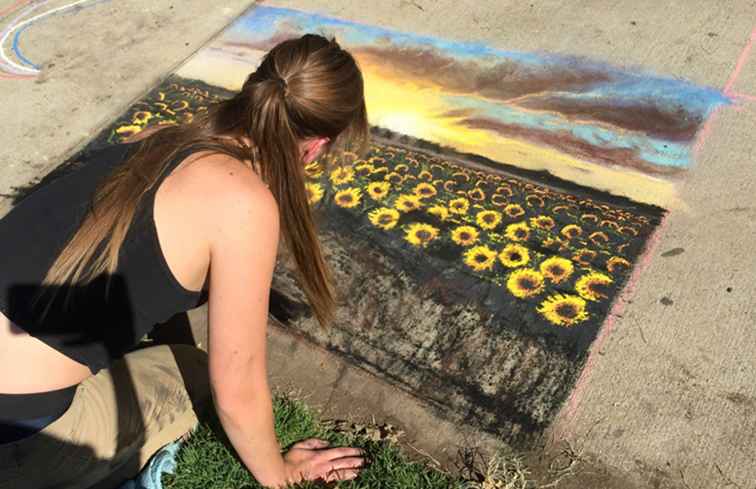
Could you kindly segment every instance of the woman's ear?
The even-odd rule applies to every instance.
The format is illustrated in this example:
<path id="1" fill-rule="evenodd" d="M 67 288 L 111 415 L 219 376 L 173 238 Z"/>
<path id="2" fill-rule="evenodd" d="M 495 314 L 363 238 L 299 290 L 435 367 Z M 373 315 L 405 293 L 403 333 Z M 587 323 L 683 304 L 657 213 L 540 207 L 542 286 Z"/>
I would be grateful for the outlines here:
<path id="1" fill-rule="evenodd" d="M 320 137 L 318 138 L 313 138 L 306 141 L 304 145 L 303 157 L 304 163 L 309 163 L 317 159 L 323 152 L 327 145 L 330 141 L 330 139 L 326 137 Z"/>

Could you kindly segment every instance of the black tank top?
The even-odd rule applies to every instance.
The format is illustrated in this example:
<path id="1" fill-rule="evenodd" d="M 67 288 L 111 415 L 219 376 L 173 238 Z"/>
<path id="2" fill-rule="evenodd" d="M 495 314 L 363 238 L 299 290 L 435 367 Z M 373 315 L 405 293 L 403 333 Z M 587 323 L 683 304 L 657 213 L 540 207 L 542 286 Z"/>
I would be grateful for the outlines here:
<path id="1" fill-rule="evenodd" d="M 17 326 L 69 357 L 87 366 L 94 374 L 131 349 L 158 323 L 164 322 L 177 313 L 197 307 L 207 301 L 207 291 L 191 291 L 181 286 L 168 267 L 158 241 L 153 213 L 154 197 L 160 183 L 190 152 L 181 152 L 170 163 L 154 187 L 143 196 L 119 253 L 119 263 L 115 273 L 101 275 L 86 285 L 61 287 L 46 316 L 40 321 L 40 314 L 47 301 L 41 301 L 35 308 L 31 303 L 47 270 L 84 218 L 97 185 L 105 177 L 134 150 L 137 144 L 121 144 L 83 153 L 76 168 L 69 173 L 32 192 L 12 208 L 0 221 L 0 310 Z M 70 303 L 64 308 L 64 297 L 70 291 Z"/>

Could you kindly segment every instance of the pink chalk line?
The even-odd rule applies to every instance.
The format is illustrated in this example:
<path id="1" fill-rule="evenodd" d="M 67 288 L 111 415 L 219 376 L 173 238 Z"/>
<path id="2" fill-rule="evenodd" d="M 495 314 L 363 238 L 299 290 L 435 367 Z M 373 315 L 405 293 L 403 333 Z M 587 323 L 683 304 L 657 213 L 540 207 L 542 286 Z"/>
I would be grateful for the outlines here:
<path id="1" fill-rule="evenodd" d="M 595 365 L 597 354 L 602 348 L 606 340 L 613 329 L 616 318 L 622 315 L 629 300 L 633 295 L 642 273 L 648 268 L 657 249 L 662 236 L 668 225 L 668 215 L 664 215 L 659 224 L 649 238 L 642 254 L 639 258 L 624 288 L 615 300 L 605 321 L 601 327 L 599 333 L 594 341 L 581 374 L 569 398 L 554 424 L 553 433 L 556 440 L 563 439 L 566 430 L 558 428 L 563 424 L 573 419 L 578 408 L 589 377 Z"/>
<path id="2" fill-rule="evenodd" d="M 756 96 L 738 93 L 736 92 L 730 92 L 728 95 L 734 98 L 750 102 L 756 102 Z"/>
<path id="3" fill-rule="evenodd" d="M 732 88 L 745 65 L 754 43 L 756 40 L 756 26 L 752 31 L 749 39 L 738 58 L 735 67 L 723 89 L 723 93 L 729 97 L 738 98 L 749 101 L 756 101 L 756 97 L 742 94 L 736 94 L 732 92 Z M 693 148 L 693 155 L 696 159 L 704 143 L 708 138 L 714 122 L 722 109 L 722 106 L 718 106 L 706 121 L 698 136 Z"/>
<path id="4" fill-rule="evenodd" d="M 1 11 L 0 12 L 0 19 L 9 13 L 13 12 L 16 8 L 25 3 L 27 3 L 32 0 L 18 0 L 16 3 Z"/>
<path id="5" fill-rule="evenodd" d="M 648 267 L 659 243 L 661 236 L 668 224 L 668 216 L 665 215 L 656 229 L 652 234 L 626 285 L 615 301 L 590 350 L 587 360 L 571 394 L 551 427 L 552 439 L 556 441 L 564 439 L 571 427 L 588 381 L 596 362 L 596 357 L 613 329 L 617 317 L 622 315 L 629 298 L 634 294 L 640 276 Z M 739 57 L 735 67 L 723 89 L 725 95 L 736 98 L 739 96 L 730 92 L 747 61 L 756 38 L 756 27 L 754 27 L 750 37 Z M 697 136 L 693 149 L 694 158 L 696 157 L 711 131 L 712 124 L 721 110 L 722 106 L 718 106 L 712 113 Z M 756 100 L 756 96 L 740 95 L 744 100 Z"/>
<path id="6" fill-rule="evenodd" d="M 729 95 L 732 88 L 744 66 L 750 54 L 753 45 L 756 40 L 756 27 L 754 27 L 749 40 L 740 55 L 736 64 L 736 66 L 723 90 L 725 95 Z"/>

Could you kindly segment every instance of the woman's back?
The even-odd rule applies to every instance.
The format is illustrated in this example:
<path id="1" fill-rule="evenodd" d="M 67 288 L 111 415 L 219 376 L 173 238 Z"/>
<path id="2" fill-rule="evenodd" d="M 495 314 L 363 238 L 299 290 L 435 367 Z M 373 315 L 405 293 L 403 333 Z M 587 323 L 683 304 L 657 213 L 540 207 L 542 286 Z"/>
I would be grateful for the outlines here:
<path id="1" fill-rule="evenodd" d="M 83 166 L 37 190 L 23 200 L 0 221 L 0 233 L 5 240 L 0 245 L 0 371 L 15 374 L 0 376 L 0 393 L 23 393 L 48 391 L 74 384 L 100 369 L 132 347 L 155 323 L 164 321 L 177 312 L 189 309 L 203 303 L 207 297 L 203 292 L 209 261 L 208 245 L 202 225 L 201 202 L 195 197 L 203 168 L 186 166 L 200 155 L 181 154 L 171 162 L 165 173 L 140 204 L 119 255 L 119 267 L 111 277 L 107 297 L 105 276 L 83 287 L 73 287 L 73 305 L 68 312 L 61 307 L 66 288 L 53 303 L 48 317 L 41 321 L 37 320 L 39 309 L 30 308 L 31 299 L 36 292 L 47 268 L 83 217 L 98 181 L 124 160 L 133 145 L 119 145 L 85 155 Z M 195 226 L 190 217 L 196 217 L 199 225 Z"/>

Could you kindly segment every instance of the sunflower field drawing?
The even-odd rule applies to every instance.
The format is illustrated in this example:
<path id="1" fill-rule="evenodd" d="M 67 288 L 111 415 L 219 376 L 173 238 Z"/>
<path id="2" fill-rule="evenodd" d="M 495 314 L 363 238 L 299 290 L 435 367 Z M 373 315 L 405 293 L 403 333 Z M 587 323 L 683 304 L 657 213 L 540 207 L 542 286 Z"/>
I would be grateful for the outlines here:
<path id="1" fill-rule="evenodd" d="M 322 163 L 312 163 L 306 169 L 308 176 L 307 191 L 311 205 L 350 212 L 356 219 L 366 220 L 387 239 L 411 248 L 416 253 L 434 255 L 448 262 L 448 267 L 500 289 L 500 302 L 532 307 L 543 326 L 552 325 L 556 334 L 569 335 L 572 328 L 579 328 L 593 317 L 603 318 L 612 299 L 625 280 L 635 257 L 658 221 L 659 213 L 651 208 L 641 213 L 586 196 L 582 198 L 522 179 L 468 167 L 441 157 L 388 144 L 374 144 L 363 160 L 351 153 L 352 164 L 331 169 L 326 175 Z"/>
<path id="2" fill-rule="evenodd" d="M 277 264 L 271 295 L 271 316 L 280 326 L 343 357 L 422 400 L 444 417 L 489 431 L 512 445 L 531 443 L 547 430 L 579 379 L 592 345 L 664 215 L 681 205 L 674 185 L 689 169 L 693 139 L 715 107 L 729 101 L 717 90 L 574 56 L 515 52 L 411 34 L 284 8 L 257 6 L 238 19 L 221 35 L 123 113 L 84 149 L 118 143 L 152 125 L 189 123 L 212 103 L 232 96 L 267 51 L 279 41 L 313 31 L 332 35 L 355 56 L 363 74 L 372 141 L 366 154 L 347 153 L 340 163 L 322 160 L 305 166 L 307 195 L 318 224 L 319 237 L 337 287 L 339 305 L 334 326 L 323 331 L 314 320 L 285 256 Z M 76 155 L 60 167 L 60 173 L 77 164 Z"/>

